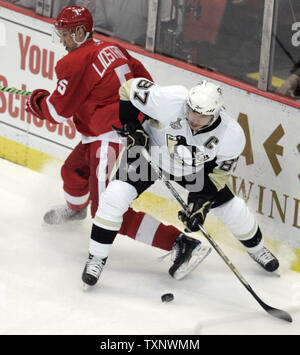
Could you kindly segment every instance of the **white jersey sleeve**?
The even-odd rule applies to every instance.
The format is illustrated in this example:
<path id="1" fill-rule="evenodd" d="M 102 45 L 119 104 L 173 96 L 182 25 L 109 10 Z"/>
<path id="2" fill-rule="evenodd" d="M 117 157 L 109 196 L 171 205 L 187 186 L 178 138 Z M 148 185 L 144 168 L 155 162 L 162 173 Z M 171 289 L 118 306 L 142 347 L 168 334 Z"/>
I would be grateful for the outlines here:
<path id="1" fill-rule="evenodd" d="M 234 120 L 224 111 L 220 112 L 223 121 L 226 121 L 226 128 L 220 140 L 220 144 L 217 153 L 216 158 L 216 162 L 218 166 L 224 165 L 223 162 L 225 162 L 237 159 L 243 151 L 246 143 L 244 132 L 241 126 Z"/>
<path id="2" fill-rule="evenodd" d="M 183 107 L 188 95 L 188 91 L 185 87 L 178 85 L 161 87 L 146 79 L 142 78 L 133 80 L 130 89 L 130 100 L 134 106 L 146 115 L 161 122 L 173 120 L 177 112 L 182 110 Z"/>

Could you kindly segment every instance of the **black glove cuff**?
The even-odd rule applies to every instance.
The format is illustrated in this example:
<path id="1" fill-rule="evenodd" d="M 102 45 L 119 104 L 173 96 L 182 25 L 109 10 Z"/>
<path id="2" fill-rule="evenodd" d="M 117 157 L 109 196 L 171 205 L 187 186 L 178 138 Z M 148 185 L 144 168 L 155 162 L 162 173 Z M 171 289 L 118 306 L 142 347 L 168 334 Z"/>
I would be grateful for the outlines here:
<path id="1" fill-rule="evenodd" d="M 137 127 L 140 123 L 138 119 L 138 116 L 140 112 L 131 102 L 132 101 L 126 101 L 120 100 L 119 107 L 119 118 L 121 122 L 123 127 L 127 124 L 130 128 L 133 127 Z M 131 132 L 135 130 L 133 128 L 133 130 Z"/>
<path id="2" fill-rule="evenodd" d="M 123 125 L 123 131 L 128 135 L 133 133 L 138 129 L 144 130 L 140 122 L 138 121 L 136 122 L 129 122 Z"/>
<path id="3" fill-rule="evenodd" d="M 188 196 L 188 204 L 192 203 L 195 204 L 201 204 L 206 201 L 210 201 L 210 202 L 214 203 L 215 199 L 215 194 L 207 194 L 200 192 L 190 192 Z"/>

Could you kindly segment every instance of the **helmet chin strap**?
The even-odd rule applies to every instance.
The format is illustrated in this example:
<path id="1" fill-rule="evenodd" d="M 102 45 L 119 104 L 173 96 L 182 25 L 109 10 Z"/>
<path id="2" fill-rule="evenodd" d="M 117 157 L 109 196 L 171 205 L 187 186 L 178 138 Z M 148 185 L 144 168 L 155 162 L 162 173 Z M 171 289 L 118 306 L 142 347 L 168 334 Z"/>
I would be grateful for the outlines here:
<path id="1" fill-rule="evenodd" d="M 74 33 L 71 34 L 73 40 L 77 45 L 78 47 L 84 43 L 85 43 L 88 38 L 90 34 L 90 32 L 86 32 L 85 39 L 84 37 L 83 41 L 80 42 L 76 40 L 76 34 Z"/>

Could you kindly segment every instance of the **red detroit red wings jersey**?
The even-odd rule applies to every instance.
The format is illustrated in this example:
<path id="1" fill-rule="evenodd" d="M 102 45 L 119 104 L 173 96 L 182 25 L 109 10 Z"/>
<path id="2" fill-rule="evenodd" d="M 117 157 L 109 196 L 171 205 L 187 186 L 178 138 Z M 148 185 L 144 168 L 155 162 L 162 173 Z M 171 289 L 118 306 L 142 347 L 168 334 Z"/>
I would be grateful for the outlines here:
<path id="1" fill-rule="evenodd" d="M 40 104 L 43 114 L 47 120 L 56 123 L 62 122 L 72 117 L 78 131 L 87 137 L 95 137 L 112 130 L 112 125 L 119 125 L 118 111 L 119 101 L 119 89 L 122 83 L 132 78 L 139 77 L 145 77 L 152 81 L 151 76 L 139 61 L 134 58 L 123 48 L 113 43 L 101 41 L 96 41 L 91 39 L 72 52 L 63 57 L 57 64 L 55 69 L 58 80 L 57 86 L 54 92 L 49 96 L 42 100 Z"/>

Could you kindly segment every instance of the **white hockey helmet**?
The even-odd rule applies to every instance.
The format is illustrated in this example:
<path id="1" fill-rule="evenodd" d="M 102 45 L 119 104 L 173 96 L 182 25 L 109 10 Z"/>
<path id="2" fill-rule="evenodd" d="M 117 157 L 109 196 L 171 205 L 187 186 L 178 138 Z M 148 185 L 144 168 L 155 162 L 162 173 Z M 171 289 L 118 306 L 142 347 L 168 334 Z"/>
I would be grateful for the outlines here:
<path id="1" fill-rule="evenodd" d="M 198 84 L 190 89 L 187 100 L 187 104 L 189 108 L 198 113 L 205 115 L 213 115 L 214 117 L 210 124 L 212 124 L 218 117 L 223 104 L 222 90 L 221 87 L 214 84 L 206 80 L 203 80 Z"/>

